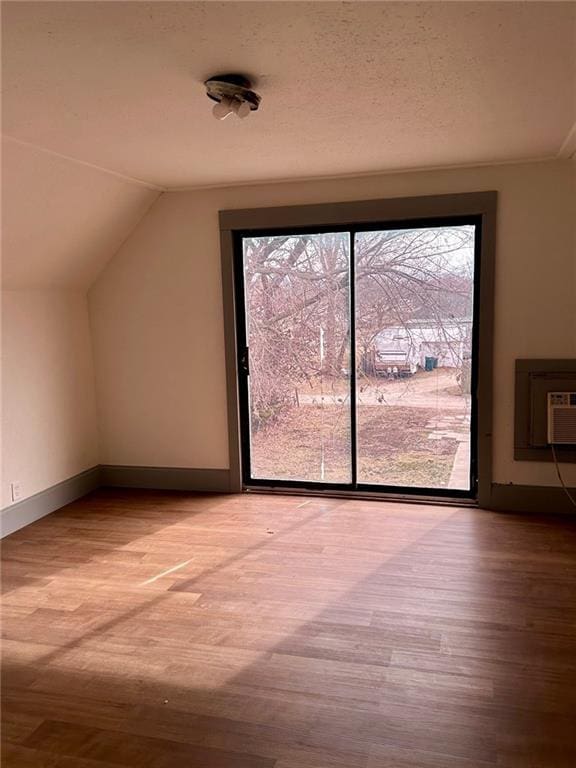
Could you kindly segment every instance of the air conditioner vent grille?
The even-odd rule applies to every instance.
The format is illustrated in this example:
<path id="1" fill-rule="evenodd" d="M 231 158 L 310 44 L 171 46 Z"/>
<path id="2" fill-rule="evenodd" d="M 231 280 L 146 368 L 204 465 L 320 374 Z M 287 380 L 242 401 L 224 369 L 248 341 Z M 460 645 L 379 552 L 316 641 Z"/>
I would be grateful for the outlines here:
<path id="1" fill-rule="evenodd" d="M 572 392 L 550 392 L 548 395 L 548 441 L 553 444 L 568 445 L 576 445 L 576 393 Z"/>

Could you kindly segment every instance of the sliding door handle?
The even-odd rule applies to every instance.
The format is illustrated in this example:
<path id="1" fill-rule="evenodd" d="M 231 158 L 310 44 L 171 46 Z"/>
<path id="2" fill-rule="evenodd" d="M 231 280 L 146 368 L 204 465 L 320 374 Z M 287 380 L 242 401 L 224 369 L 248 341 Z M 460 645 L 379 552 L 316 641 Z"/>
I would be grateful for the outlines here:
<path id="1" fill-rule="evenodd" d="M 244 347 L 240 355 L 239 366 L 240 372 L 246 376 L 250 376 L 249 363 L 249 347 Z"/>

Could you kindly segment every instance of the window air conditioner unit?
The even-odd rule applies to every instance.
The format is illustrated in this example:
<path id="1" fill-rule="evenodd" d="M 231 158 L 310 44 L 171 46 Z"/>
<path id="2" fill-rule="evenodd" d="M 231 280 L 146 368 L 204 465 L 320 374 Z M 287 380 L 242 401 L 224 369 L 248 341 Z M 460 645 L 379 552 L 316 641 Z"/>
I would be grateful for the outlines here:
<path id="1" fill-rule="evenodd" d="M 556 445 L 576 445 L 576 392 L 548 392 L 548 443 Z"/>

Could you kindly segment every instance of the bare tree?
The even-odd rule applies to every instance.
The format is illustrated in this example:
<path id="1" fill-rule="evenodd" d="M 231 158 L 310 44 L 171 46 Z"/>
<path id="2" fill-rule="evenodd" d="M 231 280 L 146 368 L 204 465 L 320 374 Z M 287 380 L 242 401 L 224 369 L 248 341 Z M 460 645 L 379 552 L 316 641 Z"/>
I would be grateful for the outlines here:
<path id="1" fill-rule="evenodd" d="M 249 238 L 244 240 L 245 285 L 249 324 L 248 330 L 251 364 L 250 389 L 253 427 L 257 429 L 274 422 L 294 401 L 298 387 L 307 384 L 312 388 L 320 376 L 324 382 L 332 382 L 349 375 L 350 347 L 350 246 L 348 232 L 310 235 Z M 449 320 L 471 317 L 473 228 L 469 227 L 443 227 L 359 233 L 355 241 L 356 307 L 356 338 L 359 357 L 368 354 L 381 331 L 392 326 L 410 327 L 415 321 L 434 321 L 445 333 L 446 342 L 450 343 Z"/>

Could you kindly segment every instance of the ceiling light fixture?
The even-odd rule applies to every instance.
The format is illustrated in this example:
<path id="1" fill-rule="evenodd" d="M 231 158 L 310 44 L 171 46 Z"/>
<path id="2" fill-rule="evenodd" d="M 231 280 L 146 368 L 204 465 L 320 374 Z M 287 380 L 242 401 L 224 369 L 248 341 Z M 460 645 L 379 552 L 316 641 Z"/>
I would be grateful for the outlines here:
<path id="1" fill-rule="evenodd" d="M 223 120 L 233 114 L 242 119 L 248 116 L 250 112 L 258 110 L 261 100 L 260 95 L 253 91 L 251 81 L 244 76 L 236 74 L 229 74 L 225 75 L 218 75 L 211 77 L 204 82 L 208 98 L 216 102 L 212 111 L 215 118 Z"/>

